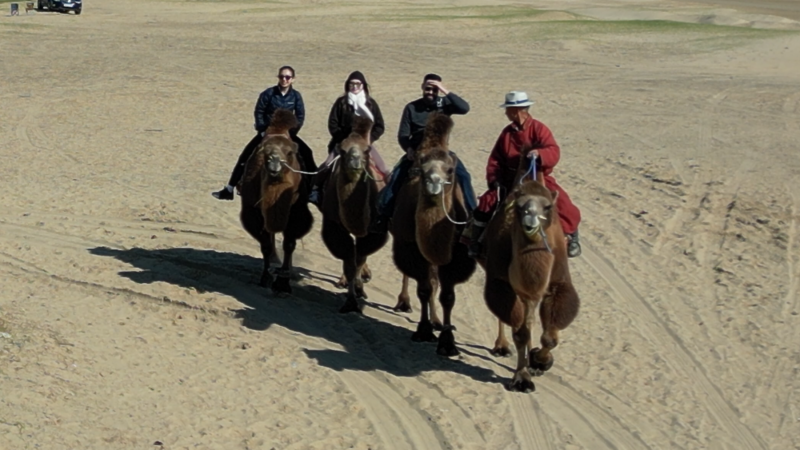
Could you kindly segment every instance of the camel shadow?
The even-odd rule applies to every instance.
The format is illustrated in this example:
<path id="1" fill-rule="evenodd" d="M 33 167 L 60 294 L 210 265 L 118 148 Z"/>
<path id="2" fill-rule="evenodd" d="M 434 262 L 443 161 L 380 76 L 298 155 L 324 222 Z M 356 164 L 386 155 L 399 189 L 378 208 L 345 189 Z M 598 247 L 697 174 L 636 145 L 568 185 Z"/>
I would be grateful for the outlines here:
<path id="1" fill-rule="evenodd" d="M 343 295 L 322 289 L 316 286 L 293 283 L 293 294 L 289 296 L 277 296 L 270 291 L 257 285 L 263 265 L 261 259 L 241 254 L 189 248 L 152 249 L 136 248 L 121 250 L 104 247 L 98 247 L 88 250 L 92 255 L 115 258 L 140 270 L 119 272 L 119 275 L 141 284 L 163 282 L 200 292 L 214 292 L 232 297 L 246 306 L 234 312 L 248 329 L 263 331 L 275 325 L 320 341 L 318 348 L 304 348 L 303 351 L 321 365 L 337 371 L 347 370 L 368 371 L 382 370 L 397 376 L 412 377 L 427 371 L 449 371 L 461 374 L 480 382 L 503 383 L 504 379 L 488 369 L 471 365 L 460 360 L 439 357 L 436 353 L 436 343 L 416 343 L 411 341 L 412 330 L 381 321 L 367 315 L 338 313 L 344 299 Z M 311 271 L 295 266 L 295 272 L 302 278 L 311 278 L 332 284 L 339 279 L 337 275 Z M 326 340 L 343 350 L 323 349 Z M 468 355 L 476 355 L 462 346 L 462 352 Z"/>

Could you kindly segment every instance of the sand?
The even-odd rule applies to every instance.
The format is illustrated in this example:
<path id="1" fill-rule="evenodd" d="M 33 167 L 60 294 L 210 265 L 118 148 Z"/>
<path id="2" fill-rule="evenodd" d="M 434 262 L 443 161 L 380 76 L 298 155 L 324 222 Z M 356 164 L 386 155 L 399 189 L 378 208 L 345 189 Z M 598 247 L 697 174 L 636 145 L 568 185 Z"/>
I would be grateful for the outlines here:
<path id="1" fill-rule="evenodd" d="M 341 449 L 800 449 L 800 335 L 798 209 L 800 202 L 800 26 L 797 15 L 776 16 L 781 2 L 531 1 L 509 3 L 478 0 L 393 2 L 265 1 L 106 1 L 87 4 L 81 17 L 38 12 L 0 20 L 0 449 Z M 483 192 L 485 159 L 506 119 L 498 106 L 507 90 L 524 90 L 537 101 L 531 112 L 551 128 L 564 153 L 554 174 L 582 211 L 584 254 L 570 264 L 583 307 L 576 321 L 562 333 L 554 367 L 529 395 L 505 390 L 515 359 L 490 356 L 496 322 L 482 301 L 483 271 L 458 288 L 454 320 L 461 356 L 446 360 L 435 355 L 435 345 L 410 342 L 419 314 L 393 313 L 399 282 L 389 245 L 369 260 L 374 276 L 363 316 L 337 314 L 344 293 L 332 286 L 342 269 L 320 242 L 319 223 L 297 248 L 295 295 L 280 298 L 257 286 L 260 267 L 258 246 L 238 224 L 238 203 L 213 200 L 252 131 L 252 110 L 257 94 L 273 82 L 281 64 L 295 65 L 308 119 L 301 133 L 321 161 L 327 144 L 326 117 L 350 70 L 364 71 L 387 120 L 386 135 L 376 144 L 388 162 L 402 155 L 394 138 L 403 104 L 418 98 L 421 76 L 432 71 L 473 106 L 469 115 L 456 117 L 451 143 L 472 173 L 477 191 Z"/>

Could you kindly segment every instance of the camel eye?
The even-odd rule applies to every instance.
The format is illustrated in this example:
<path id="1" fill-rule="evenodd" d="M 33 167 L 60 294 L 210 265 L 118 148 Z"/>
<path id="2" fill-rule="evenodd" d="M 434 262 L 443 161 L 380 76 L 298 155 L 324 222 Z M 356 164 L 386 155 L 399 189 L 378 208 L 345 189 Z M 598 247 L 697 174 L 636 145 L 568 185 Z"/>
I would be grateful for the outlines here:
<path id="1" fill-rule="evenodd" d="M 454 173 L 454 169 L 453 168 L 449 168 L 447 171 L 447 175 L 449 176 L 453 174 Z"/>
<path id="2" fill-rule="evenodd" d="M 553 206 L 551 203 L 550 205 L 546 205 L 544 208 L 545 212 L 550 212 L 552 210 L 552 206 Z"/>

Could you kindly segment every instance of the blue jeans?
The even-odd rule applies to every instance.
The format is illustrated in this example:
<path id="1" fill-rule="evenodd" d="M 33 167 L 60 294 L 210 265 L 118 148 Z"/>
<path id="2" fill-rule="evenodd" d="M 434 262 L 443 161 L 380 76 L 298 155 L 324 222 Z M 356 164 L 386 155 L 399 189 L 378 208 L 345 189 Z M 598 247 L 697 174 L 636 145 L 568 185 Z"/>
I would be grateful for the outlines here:
<path id="1" fill-rule="evenodd" d="M 407 178 L 413 163 L 404 156 L 394 167 L 389 181 L 380 194 L 378 201 L 378 211 L 379 217 L 385 218 L 389 218 L 393 215 L 395 206 L 395 201 L 397 194 L 404 184 Z M 470 214 L 474 211 L 477 206 L 475 194 L 471 182 L 471 176 L 460 159 L 458 159 L 456 169 L 456 177 L 464 195 L 467 209 Z"/>

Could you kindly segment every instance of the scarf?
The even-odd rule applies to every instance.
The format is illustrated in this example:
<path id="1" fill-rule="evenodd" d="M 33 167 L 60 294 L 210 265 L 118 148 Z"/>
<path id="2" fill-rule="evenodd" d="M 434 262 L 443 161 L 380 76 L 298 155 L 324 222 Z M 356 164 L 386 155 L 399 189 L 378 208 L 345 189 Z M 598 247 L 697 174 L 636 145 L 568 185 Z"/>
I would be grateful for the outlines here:
<path id="1" fill-rule="evenodd" d="M 374 122 L 374 117 L 372 113 L 366 105 L 366 101 L 367 99 L 364 91 L 362 90 L 357 94 L 351 93 L 353 92 L 348 92 L 347 97 L 348 104 L 352 106 L 356 116 L 362 116 L 368 118 Z"/>

